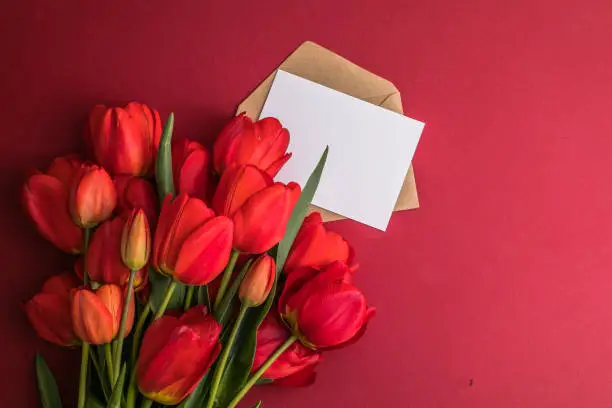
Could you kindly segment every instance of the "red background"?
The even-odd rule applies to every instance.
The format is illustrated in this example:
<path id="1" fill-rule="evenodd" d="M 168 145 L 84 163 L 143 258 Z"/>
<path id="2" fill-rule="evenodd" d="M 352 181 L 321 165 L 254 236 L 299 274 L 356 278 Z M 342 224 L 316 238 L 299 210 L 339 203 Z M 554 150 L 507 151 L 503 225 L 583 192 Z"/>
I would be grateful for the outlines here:
<path id="1" fill-rule="evenodd" d="M 3 3 L 0 28 L 0 114 L 2 118 L 0 172 L 2 230 L 0 248 L 3 269 L 0 279 L 2 369 L 6 378 L 0 385 L 3 407 L 37 407 L 33 365 L 35 350 L 40 349 L 58 376 L 63 393 L 74 395 L 79 352 L 60 350 L 37 339 L 18 306 L 37 290 L 45 278 L 70 265 L 70 259 L 40 239 L 19 208 L 18 191 L 29 168 L 46 166 L 54 156 L 82 148 L 80 133 L 89 108 L 97 102 L 118 103 L 134 99 L 176 114 L 178 134 L 204 139 L 214 136 L 242 98 L 303 40 L 313 40 L 394 82 L 401 90 L 407 115 L 428 123 L 414 161 L 422 208 L 395 214 L 385 234 L 346 220 L 332 225 L 354 244 L 361 266 L 357 279 L 379 312 L 362 341 L 349 348 L 327 354 L 316 385 L 308 389 L 261 389 L 252 397 L 264 397 L 266 408 L 299 407 L 612 407 L 612 126 L 610 110 L 612 95 L 612 7 L 608 1 L 413 1 L 182 1 L 102 2 L 23 0 Z"/>

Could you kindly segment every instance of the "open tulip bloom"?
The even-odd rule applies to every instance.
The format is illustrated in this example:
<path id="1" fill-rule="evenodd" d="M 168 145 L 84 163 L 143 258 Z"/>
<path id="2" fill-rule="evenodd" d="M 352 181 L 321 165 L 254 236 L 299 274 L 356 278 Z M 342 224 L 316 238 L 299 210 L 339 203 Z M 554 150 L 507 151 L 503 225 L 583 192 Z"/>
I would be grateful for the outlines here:
<path id="1" fill-rule="evenodd" d="M 65 272 L 49 278 L 23 309 L 39 337 L 62 347 L 81 348 L 81 373 L 79 377 L 77 407 L 148 408 L 178 405 L 182 408 L 234 408 L 254 385 L 263 381 L 285 386 L 312 385 L 323 353 L 359 340 L 375 312 L 355 282 L 355 251 L 341 235 L 326 228 L 318 212 L 305 216 L 325 166 L 327 148 L 303 190 L 297 183 L 275 183 L 274 177 L 291 156 L 288 150 L 290 134 L 275 117 L 254 122 L 243 113 L 230 120 L 210 148 L 190 139 L 172 140 L 174 117 L 171 113 L 163 127 L 158 111 L 134 101 L 123 108 L 98 105 L 91 112 L 85 136 L 90 157 L 66 156 L 55 159 L 45 173 L 35 172 L 24 185 L 22 197 L 25 210 L 42 236 L 62 251 L 74 256 L 75 272 Z M 36 365 L 39 390 L 45 408 L 62 408 L 53 375 L 40 355 Z"/>

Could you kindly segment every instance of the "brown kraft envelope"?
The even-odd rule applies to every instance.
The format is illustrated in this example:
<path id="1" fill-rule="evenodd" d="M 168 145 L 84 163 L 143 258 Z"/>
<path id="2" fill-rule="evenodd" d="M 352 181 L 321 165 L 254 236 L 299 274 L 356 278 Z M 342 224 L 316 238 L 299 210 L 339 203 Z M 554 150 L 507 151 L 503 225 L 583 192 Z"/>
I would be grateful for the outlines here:
<path id="1" fill-rule="evenodd" d="M 360 67 L 327 49 L 312 42 L 308 41 L 302 44 L 277 68 L 352 96 L 398 113 L 403 114 L 400 92 L 392 83 Z M 244 112 L 253 119 L 258 119 L 270 90 L 276 71 L 275 69 L 248 97 L 240 103 L 237 109 L 237 114 Z M 395 205 L 394 211 L 398 211 L 418 208 L 419 204 L 413 170 L 411 165 Z M 343 216 L 311 205 L 311 210 L 319 211 L 325 221 L 343 219 Z"/>

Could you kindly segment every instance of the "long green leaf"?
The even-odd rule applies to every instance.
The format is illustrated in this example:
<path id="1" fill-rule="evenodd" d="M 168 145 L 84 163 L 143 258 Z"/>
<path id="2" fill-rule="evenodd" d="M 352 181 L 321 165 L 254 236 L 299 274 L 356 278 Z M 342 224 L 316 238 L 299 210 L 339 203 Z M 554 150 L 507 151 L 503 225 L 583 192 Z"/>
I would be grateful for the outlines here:
<path id="1" fill-rule="evenodd" d="M 57 385 L 53 375 L 41 354 L 37 354 L 35 363 L 37 380 L 38 387 L 43 408 L 62 408 L 62 405 Z"/>
<path id="2" fill-rule="evenodd" d="M 152 311 L 156 312 L 163 300 L 167 288 L 171 281 L 171 278 L 165 276 L 150 268 L 149 271 L 149 281 L 151 285 L 151 290 L 150 299 Z M 167 310 L 181 308 L 183 305 L 186 292 L 186 286 L 182 284 L 177 283 L 172 295 L 171 299 L 167 307 Z"/>
<path id="3" fill-rule="evenodd" d="M 163 202 L 164 197 L 170 192 L 173 196 L 175 192 L 173 179 L 172 164 L 171 142 L 174 124 L 174 114 L 171 112 L 165 124 L 161 138 L 157 155 L 155 173 L 158 190 L 159 199 Z"/>
<path id="4" fill-rule="evenodd" d="M 177 407 L 180 408 L 200 408 L 204 407 L 205 397 L 209 389 L 209 385 L 207 381 L 212 370 L 212 367 L 205 375 L 200 382 L 196 387 L 192 393 Z"/>
<path id="5" fill-rule="evenodd" d="M 88 395 L 87 397 L 86 404 L 86 408 L 105 408 L 105 407 L 102 402 L 92 395 Z"/>
<path id="6" fill-rule="evenodd" d="M 211 310 L 211 305 L 209 293 L 208 289 L 208 285 L 203 285 L 198 288 L 198 289 L 197 303 L 205 306 L 210 313 Z"/>
<path id="7" fill-rule="evenodd" d="M 121 368 L 120 374 L 114 387 L 110 398 L 108 403 L 107 408 L 121 408 L 121 399 L 123 394 L 124 386 L 126 371 L 126 364 L 124 363 Z"/>
<path id="8" fill-rule="evenodd" d="M 276 254 L 276 259 L 277 277 L 284 266 L 284 265 L 292 245 L 305 217 L 309 206 L 317 190 L 320 180 L 328 155 L 329 147 L 326 147 L 317 165 L 307 181 L 287 224 L 285 234 L 278 246 Z"/>
<path id="9" fill-rule="evenodd" d="M 278 246 L 276 258 L 277 270 L 277 277 L 266 302 L 258 307 L 249 308 L 237 335 L 237 339 L 231 352 L 226 370 L 222 378 L 216 400 L 216 407 L 225 407 L 242 387 L 248 378 L 253 362 L 256 345 L 256 334 L 258 328 L 272 306 L 276 293 L 278 278 L 294 240 L 315 194 L 324 168 L 328 153 L 328 148 L 326 147 L 317 165 L 306 183 L 298 201 L 291 215 L 287 225 L 285 234 Z"/>

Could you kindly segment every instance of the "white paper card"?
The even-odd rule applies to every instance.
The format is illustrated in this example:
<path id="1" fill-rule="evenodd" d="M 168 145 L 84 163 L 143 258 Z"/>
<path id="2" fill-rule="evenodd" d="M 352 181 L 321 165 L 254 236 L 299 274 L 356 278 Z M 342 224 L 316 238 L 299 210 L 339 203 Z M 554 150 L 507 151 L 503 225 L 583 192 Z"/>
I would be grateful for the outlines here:
<path id="1" fill-rule="evenodd" d="M 260 117 L 277 117 L 290 133 L 289 151 L 294 154 L 275 179 L 282 182 L 296 181 L 303 187 L 325 148 L 329 144 L 329 155 L 313 204 L 317 206 L 384 231 L 385 231 L 423 129 L 423 123 L 310 81 L 295 75 L 278 70 Z"/>

